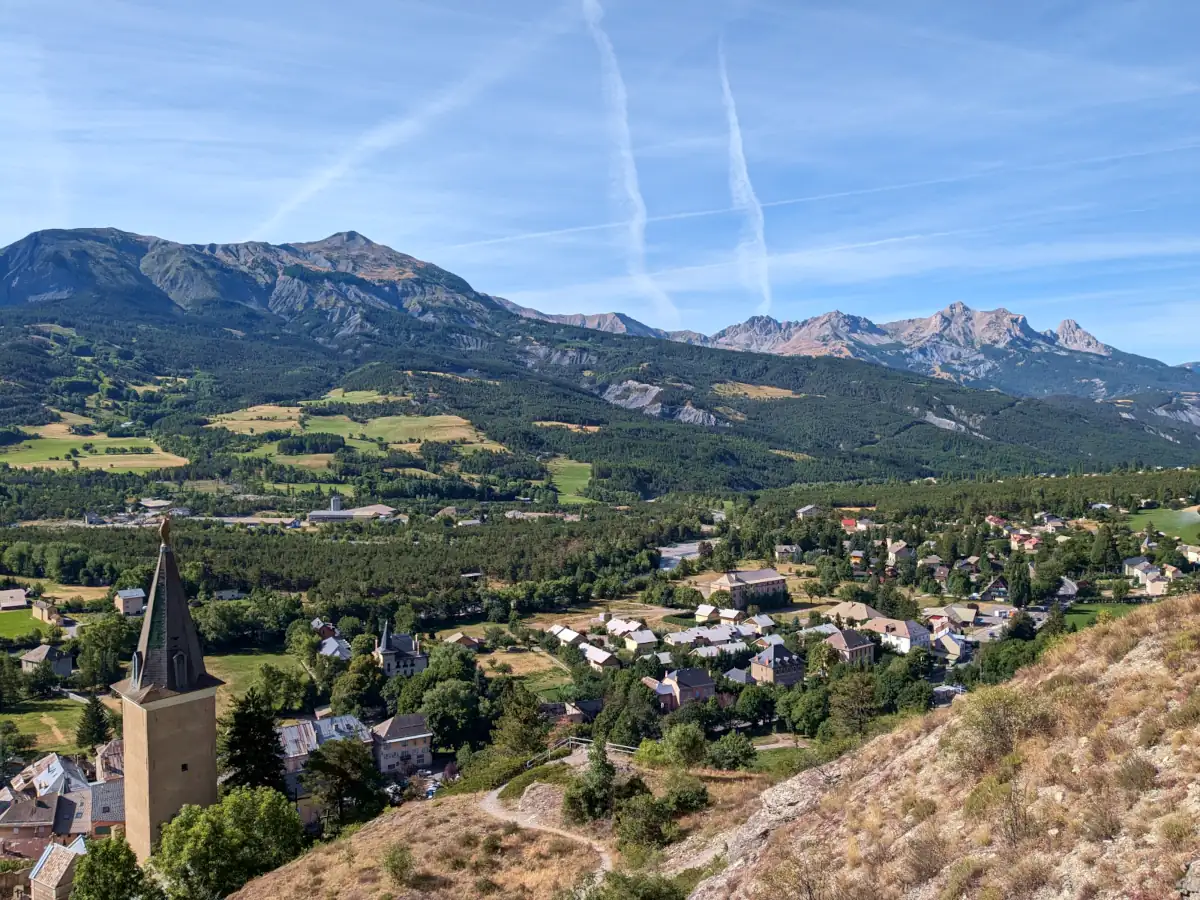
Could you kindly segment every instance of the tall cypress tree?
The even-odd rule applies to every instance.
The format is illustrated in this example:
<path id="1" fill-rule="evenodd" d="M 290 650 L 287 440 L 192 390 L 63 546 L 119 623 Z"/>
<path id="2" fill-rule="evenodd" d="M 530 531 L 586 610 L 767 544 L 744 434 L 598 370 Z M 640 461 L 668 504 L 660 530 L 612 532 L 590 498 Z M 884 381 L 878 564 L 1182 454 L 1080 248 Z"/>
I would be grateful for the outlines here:
<path id="1" fill-rule="evenodd" d="M 270 702 L 255 688 L 251 688 L 240 698 L 235 699 L 228 713 L 221 719 L 218 740 L 218 763 L 229 787 L 269 787 L 286 794 L 282 746 L 275 729 L 275 716 Z"/>
<path id="2" fill-rule="evenodd" d="M 76 732 L 76 743 L 78 747 L 89 750 L 97 745 L 105 743 L 110 740 L 112 732 L 110 720 L 106 709 L 97 696 L 92 696 L 87 703 Z"/>

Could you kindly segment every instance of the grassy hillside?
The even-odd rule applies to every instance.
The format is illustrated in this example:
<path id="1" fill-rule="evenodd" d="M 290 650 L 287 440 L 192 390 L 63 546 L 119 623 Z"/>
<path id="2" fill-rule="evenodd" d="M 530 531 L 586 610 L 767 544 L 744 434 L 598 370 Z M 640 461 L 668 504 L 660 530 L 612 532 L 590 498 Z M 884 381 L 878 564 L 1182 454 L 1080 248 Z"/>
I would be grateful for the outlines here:
<path id="1" fill-rule="evenodd" d="M 232 896 L 232 900 L 293 900 L 298 897 L 349 900 L 391 900 L 395 898 L 427 898 L 431 900 L 456 900 L 486 896 L 532 900 L 551 900 L 559 889 L 598 867 L 598 854 L 575 841 L 505 825 L 478 810 L 475 797 L 455 797 L 420 803 L 412 803 L 378 817 L 351 837 L 318 847 L 296 861 L 250 883 Z M 394 883 L 383 864 L 388 850 L 396 845 L 410 848 L 414 858 L 414 873 L 405 884 Z"/>
<path id="2" fill-rule="evenodd" d="M 961 900 L 1078 900 L 1161 900 L 1178 896 L 1174 889 L 1186 863 L 1200 854 L 1200 806 L 1193 789 L 1200 770 L 1196 741 L 1200 717 L 1200 597 L 1181 596 L 1069 637 L 1008 685 L 980 691 L 874 741 L 850 756 L 768 790 L 750 821 L 702 845 L 685 845 L 671 858 L 679 869 L 723 853 L 728 867 L 697 887 L 693 900 L 798 896 L 822 900 Z"/>

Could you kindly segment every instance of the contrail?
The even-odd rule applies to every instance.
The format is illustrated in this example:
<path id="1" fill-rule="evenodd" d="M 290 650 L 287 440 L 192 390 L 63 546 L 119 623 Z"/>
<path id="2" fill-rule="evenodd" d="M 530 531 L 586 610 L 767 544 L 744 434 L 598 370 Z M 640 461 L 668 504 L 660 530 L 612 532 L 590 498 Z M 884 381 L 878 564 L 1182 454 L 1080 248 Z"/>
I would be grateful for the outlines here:
<path id="1" fill-rule="evenodd" d="M 629 274 L 636 285 L 654 305 L 659 316 L 674 324 L 679 321 L 679 313 L 669 296 L 647 272 L 645 238 L 647 219 L 647 210 L 640 188 L 628 117 L 628 95 L 614 48 L 602 25 L 604 11 L 599 0 L 582 0 L 583 13 L 600 56 L 603 84 L 615 154 L 614 164 L 618 197 L 625 208 L 627 237 L 626 255 Z"/>
<path id="2" fill-rule="evenodd" d="M 768 251 L 765 236 L 765 219 L 762 205 L 757 198 L 748 170 L 736 104 L 729 81 L 723 38 L 718 43 L 718 53 L 723 102 L 728 124 L 729 140 L 729 182 L 734 207 L 744 214 L 743 234 L 737 249 L 737 257 L 743 280 L 750 286 L 756 286 L 761 296 L 758 312 L 764 315 L 770 312 L 772 301 Z"/>
<path id="3" fill-rule="evenodd" d="M 352 173 L 374 155 L 417 138 L 434 122 L 469 103 L 486 90 L 506 77 L 550 39 L 570 27 L 573 16 L 568 15 L 569 6 L 564 5 L 531 30 L 526 27 L 495 52 L 487 55 L 487 63 L 472 70 L 462 80 L 446 87 L 423 106 L 404 116 L 384 120 L 361 135 L 342 155 L 327 166 L 311 173 L 275 211 L 252 230 L 251 239 L 267 236 L 298 209 L 334 184 Z"/>
<path id="4" fill-rule="evenodd" d="M 1014 165 L 997 165 L 982 171 L 951 176 L 768 201 L 762 203 L 763 208 L 782 207 L 831 200 L 896 192 L 919 188 L 964 183 L 1024 172 L 1065 169 L 1076 166 L 1114 162 L 1191 151 L 1200 150 L 1200 142 L 1193 141 L 1164 147 L 1106 155 Z M 623 223 L 607 222 L 540 231 L 514 234 L 460 243 L 441 249 L 463 249 L 618 229 L 623 227 Z M 671 213 L 648 217 L 647 223 L 666 222 L 726 215 L 740 211 L 734 207 L 718 208 Z"/>

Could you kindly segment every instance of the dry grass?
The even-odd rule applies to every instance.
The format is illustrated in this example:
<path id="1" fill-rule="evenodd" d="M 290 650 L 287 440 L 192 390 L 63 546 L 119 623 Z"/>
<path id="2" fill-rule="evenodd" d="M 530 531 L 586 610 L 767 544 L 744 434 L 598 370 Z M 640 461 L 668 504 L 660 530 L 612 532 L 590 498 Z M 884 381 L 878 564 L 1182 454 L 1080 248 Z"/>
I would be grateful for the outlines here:
<path id="1" fill-rule="evenodd" d="M 790 390 L 767 385 L 758 385 L 736 382 L 724 382 L 713 385 L 713 392 L 721 396 L 746 398 L 757 400 L 799 399 L 806 396 Z"/>
<path id="2" fill-rule="evenodd" d="M 576 433 L 595 433 L 601 431 L 601 426 L 595 425 L 584 425 L 555 421 L 534 421 L 532 424 L 539 427 L 554 428 L 563 428 Z"/>
<path id="3" fill-rule="evenodd" d="M 924 900 L 1013 900 L 1169 898 L 1186 862 L 1200 854 L 1200 802 L 1191 788 L 1200 776 L 1200 754 L 1196 742 L 1200 710 L 1200 597 L 1172 598 L 1063 640 L 1001 691 L 977 693 L 947 709 L 908 722 L 842 761 L 838 783 L 821 789 L 808 812 L 773 832 L 760 856 L 738 870 L 737 881 L 701 886 L 701 898 L 769 896 L 771 886 L 808 891 L 824 899 L 869 896 L 874 900 L 920 897 Z M 964 740 L 974 728 L 984 740 Z"/>
<path id="4" fill-rule="evenodd" d="M 804 461 L 812 459 L 812 456 L 800 452 L 776 449 L 771 449 L 770 452 L 777 455 L 797 461 Z"/>
<path id="5" fill-rule="evenodd" d="M 349 838 L 322 845 L 291 864 L 249 883 L 232 897 L 242 900 L 381 900 L 404 897 L 451 900 L 488 895 L 519 900 L 550 900 L 560 888 L 570 885 L 600 864 L 597 854 L 583 845 L 533 831 L 508 827 L 478 811 L 474 795 L 409 804 L 380 816 Z M 407 844 L 413 855 L 412 872 L 405 887 L 397 887 L 383 870 L 387 854 L 397 841 Z"/>
<path id="6" fill-rule="evenodd" d="M 518 677 L 526 676 L 540 672 L 560 670 L 556 663 L 548 654 L 530 651 L 510 653 L 499 651 L 478 658 L 485 674 L 490 677 L 500 674 L 496 668 L 502 664 L 507 664 L 511 669 L 511 675 Z"/>
<path id="7" fill-rule="evenodd" d="M 302 407 L 296 406 L 285 406 L 268 404 L 255 406 L 216 416 L 208 427 L 222 427 L 238 433 L 246 434 L 280 430 L 300 431 L 299 421 Z"/>

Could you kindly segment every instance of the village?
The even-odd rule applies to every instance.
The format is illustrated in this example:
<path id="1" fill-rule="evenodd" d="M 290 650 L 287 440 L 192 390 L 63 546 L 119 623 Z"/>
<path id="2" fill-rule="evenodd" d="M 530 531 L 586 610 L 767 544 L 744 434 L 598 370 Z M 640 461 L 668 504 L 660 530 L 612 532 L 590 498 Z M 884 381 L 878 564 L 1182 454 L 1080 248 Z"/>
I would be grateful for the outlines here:
<path id="1" fill-rule="evenodd" d="M 523 659 L 537 664 L 523 671 L 561 670 L 567 677 L 539 698 L 539 715 L 559 735 L 586 735 L 606 708 L 607 687 L 618 673 L 631 669 L 668 729 L 686 720 L 700 722 L 710 735 L 784 731 L 816 737 L 819 729 L 797 725 L 788 703 L 840 671 L 898 671 L 891 661 L 906 658 L 904 676 L 923 706 L 951 704 L 981 676 L 972 664 L 991 644 L 1032 639 L 1045 629 L 1063 630 L 1079 605 L 1118 609 L 1154 601 L 1192 585 L 1200 560 L 1200 548 L 1157 533 L 1138 534 L 1138 555 L 1113 560 L 1106 527 L 1040 512 L 1025 523 L 990 514 L 969 528 L 979 552 L 940 556 L 956 523 L 936 523 L 937 532 L 912 541 L 899 536 L 911 527 L 809 506 L 794 510 L 795 522 L 841 535 L 833 548 L 775 542 L 770 566 L 738 566 L 725 548 L 738 539 L 737 524 L 715 510 L 700 539 L 659 549 L 659 590 L 673 590 L 673 602 L 623 601 L 615 613 L 604 604 L 498 625 L 467 621 L 436 636 L 395 630 L 386 619 L 378 633 L 344 634 L 339 624 L 320 616 L 302 621 L 310 656 L 300 664 L 312 676 L 315 667 L 362 673 L 365 659 L 380 684 L 409 682 L 428 670 L 432 653 L 454 652 L 497 677 Z M 62 896 L 83 838 L 96 839 L 129 829 L 126 772 L 129 753 L 120 735 L 77 753 L 46 753 L 14 771 L 0 794 L 0 856 L 34 863 L 25 873 L 33 900 Z M 461 776 L 453 744 L 422 712 L 397 712 L 364 698 L 353 713 L 339 707 L 336 699 L 305 715 L 284 716 L 276 727 L 288 798 L 305 826 L 319 831 L 329 814 L 305 786 L 310 758 L 332 742 L 348 741 L 364 746 L 392 802 L 433 797 Z M 0 612 L 25 611 L 61 636 L 20 653 L 16 661 L 27 682 L 84 702 L 70 687 L 78 670 L 68 640 L 76 626 L 51 600 L 31 596 L 24 587 L 0 590 Z M 1104 588 L 1062 573 L 1035 598 L 1039 556 L 1072 543 L 1086 543 L 1104 571 Z M 152 614 L 156 593 L 168 590 L 157 573 L 148 593 L 143 587 L 110 591 L 112 614 L 133 622 Z M 245 602 L 243 590 L 214 591 L 206 603 Z M 769 693 L 754 716 L 741 696 L 752 689 Z M 333 501 L 329 522 L 349 521 L 360 514 Z M 166 506 L 141 520 L 146 525 L 166 521 Z M 391 508 L 370 508 L 366 517 L 392 516 Z"/>

